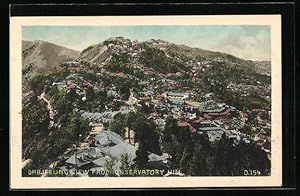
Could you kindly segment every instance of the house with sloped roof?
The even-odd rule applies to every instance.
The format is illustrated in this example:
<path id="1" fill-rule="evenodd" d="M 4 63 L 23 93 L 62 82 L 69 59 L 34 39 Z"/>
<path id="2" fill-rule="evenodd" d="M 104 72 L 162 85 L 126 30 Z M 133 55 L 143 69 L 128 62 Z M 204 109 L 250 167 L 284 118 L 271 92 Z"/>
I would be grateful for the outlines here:
<path id="1" fill-rule="evenodd" d="M 93 147 L 90 147 L 77 151 L 70 157 L 64 162 L 67 164 L 69 164 L 75 166 L 75 167 L 80 168 L 86 165 L 88 165 L 92 163 L 93 161 L 94 160 L 98 158 L 103 156 L 103 155 L 100 149 Z"/>
<path id="2" fill-rule="evenodd" d="M 121 136 L 116 133 L 109 131 L 103 131 L 94 137 L 95 141 L 95 147 L 91 147 L 79 148 L 71 155 L 65 160 L 65 165 L 60 168 L 70 171 L 77 168 L 84 169 L 90 169 L 92 173 L 95 170 L 101 170 L 105 169 L 106 162 L 113 160 L 113 167 L 112 167 L 114 171 L 119 171 L 121 166 L 121 160 L 124 154 L 128 154 L 128 160 L 129 164 L 132 164 L 136 155 L 136 151 L 138 147 L 127 143 Z M 163 154 L 160 156 L 153 153 L 149 152 L 148 157 L 148 162 L 155 162 L 168 163 L 168 158 L 171 158 L 167 154 Z M 68 155 L 69 153 L 72 151 L 68 151 Z"/>
<path id="3" fill-rule="evenodd" d="M 122 114 L 126 114 L 130 112 L 130 110 L 128 109 L 121 109 L 123 110 L 113 111 L 106 111 L 101 113 L 95 112 L 88 112 L 82 111 L 84 112 L 80 115 L 83 117 L 89 119 L 93 121 L 99 122 L 106 123 L 110 122 L 114 117 L 115 116 L 120 113 Z"/>
<path id="4" fill-rule="evenodd" d="M 188 99 L 190 94 L 189 93 L 185 93 L 171 92 L 165 92 L 164 95 L 166 98 L 177 99 L 181 100 L 185 100 Z"/>
<path id="5" fill-rule="evenodd" d="M 220 107 L 222 108 L 212 109 L 211 109 L 203 111 L 203 114 L 204 118 L 211 120 L 213 120 L 217 118 L 226 118 L 230 116 L 231 114 L 231 108 L 225 107 Z"/>
<path id="6" fill-rule="evenodd" d="M 209 141 L 213 142 L 221 139 L 223 134 L 225 133 L 227 137 L 234 135 L 231 131 L 218 126 L 213 122 L 211 121 L 203 121 L 198 129 L 198 133 L 201 134 L 205 132 L 206 132 L 209 138 Z"/>

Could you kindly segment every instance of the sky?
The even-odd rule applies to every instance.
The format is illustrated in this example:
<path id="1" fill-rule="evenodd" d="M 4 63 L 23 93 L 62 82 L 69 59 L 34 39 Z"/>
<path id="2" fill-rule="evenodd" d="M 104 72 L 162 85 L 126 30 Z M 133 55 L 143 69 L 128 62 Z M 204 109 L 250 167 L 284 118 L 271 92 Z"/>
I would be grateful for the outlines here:
<path id="1" fill-rule="evenodd" d="M 168 26 L 163 25 L 159 26 L 22 26 L 22 40 L 43 40 L 75 50 L 81 51 L 91 45 L 99 43 L 111 37 L 121 36 L 133 40 L 144 41 L 152 39 L 160 39 L 177 44 L 183 44 L 191 47 L 195 47 L 208 50 L 228 53 L 243 59 L 252 60 L 271 60 L 271 39 L 270 26 L 244 25 L 211 25 L 177 26 Z"/>

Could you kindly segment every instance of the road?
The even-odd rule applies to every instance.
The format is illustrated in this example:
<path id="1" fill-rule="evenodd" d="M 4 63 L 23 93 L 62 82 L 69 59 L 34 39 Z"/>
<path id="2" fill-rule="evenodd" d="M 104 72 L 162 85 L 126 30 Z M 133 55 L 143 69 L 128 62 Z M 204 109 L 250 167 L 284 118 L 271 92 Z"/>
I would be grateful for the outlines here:
<path id="1" fill-rule="evenodd" d="M 56 114 L 54 110 L 52 104 L 51 106 L 51 102 L 45 97 L 45 92 L 44 92 L 39 96 L 38 97 L 39 99 L 45 101 L 47 104 L 47 108 L 49 111 L 49 116 L 50 120 L 49 127 L 50 129 L 54 124 L 54 117 Z"/>

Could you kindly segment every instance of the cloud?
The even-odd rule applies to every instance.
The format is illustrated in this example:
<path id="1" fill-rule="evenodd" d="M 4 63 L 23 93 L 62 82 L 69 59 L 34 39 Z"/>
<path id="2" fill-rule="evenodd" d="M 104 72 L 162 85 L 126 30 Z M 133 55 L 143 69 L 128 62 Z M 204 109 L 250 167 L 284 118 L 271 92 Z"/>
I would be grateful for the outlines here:
<path id="1" fill-rule="evenodd" d="M 259 60 L 270 60 L 271 51 L 270 36 L 270 32 L 267 27 L 256 27 L 258 26 L 248 27 L 239 26 L 237 27 L 226 27 L 218 32 L 219 36 L 215 38 L 215 39 L 210 45 L 208 42 L 208 48 L 212 50 L 228 53 L 244 59 Z"/>

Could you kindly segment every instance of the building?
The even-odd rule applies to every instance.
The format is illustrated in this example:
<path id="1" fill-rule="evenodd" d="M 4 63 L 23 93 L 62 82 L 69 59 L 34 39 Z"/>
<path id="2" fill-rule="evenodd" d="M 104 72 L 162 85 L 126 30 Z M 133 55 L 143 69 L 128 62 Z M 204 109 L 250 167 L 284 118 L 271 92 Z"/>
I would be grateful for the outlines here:
<path id="1" fill-rule="evenodd" d="M 114 117 L 116 115 L 120 113 L 122 114 L 126 114 L 130 112 L 130 110 L 126 109 L 122 110 L 116 111 L 106 111 L 102 113 L 95 112 L 93 113 L 84 111 L 81 116 L 85 118 L 89 119 L 95 122 L 109 123 Z"/>
<path id="2" fill-rule="evenodd" d="M 164 94 L 165 98 L 169 98 L 174 99 L 184 100 L 188 99 L 190 94 L 188 93 L 183 93 L 169 92 L 165 92 Z"/>
<path id="3" fill-rule="evenodd" d="M 204 120 L 204 122 L 201 118 L 202 122 L 201 120 L 197 125 L 198 125 L 198 133 L 203 134 L 201 133 L 206 132 L 209 138 L 209 141 L 214 141 L 219 140 L 221 139 L 223 134 L 225 133 L 227 137 L 235 135 L 231 130 L 228 130 L 221 127 L 216 123 L 213 121 L 208 120 Z"/>
<path id="4" fill-rule="evenodd" d="M 211 120 L 219 118 L 228 118 L 231 114 L 231 110 L 230 108 L 222 107 L 217 109 L 207 110 L 203 111 L 203 114 L 204 118 Z"/>
<path id="5" fill-rule="evenodd" d="M 69 62 L 65 62 L 60 65 L 62 67 L 64 67 L 68 70 L 74 73 L 75 73 L 79 72 L 81 67 L 79 62 L 75 61 L 71 61 Z"/>
<path id="6" fill-rule="evenodd" d="M 80 150 L 76 152 L 69 158 L 64 162 L 67 164 L 72 165 L 76 168 L 81 168 L 86 165 L 91 164 L 93 161 L 94 160 L 100 157 L 103 157 L 103 154 L 102 154 L 100 149 L 93 147 L 89 148 L 86 148 L 82 150 Z"/>
<path id="7" fill-rule="evenodd" d="M 196 133 L 197 131 L 191 124 L 183 120 L 178 120 L 177 122 L 177 126 L 183 128 L 189 128 L 189 129 L 192 133 Z"/>
<path id="8" fill-rule="evenodd" d="M 134 145 L 135 143 L 135 132 L 127 127 L 125 129 L 125 135 L 124 133 L 125 140 L 127 143 L 132 144 Z"/>
<path id="9" fill-rule="evenodd" d="M 120 171 L 120 167 L 122 166 L 121 159 L 123 159 L 125 154 L 127 156 L 129 164 L 132 164 L 136 156 L 137 147 L 126 142 L 121 136 L 116 133 L 109 131 L 103 131 L 94 137 L 95 143 L 95 147 L 86 147 L 74 149 L 70 149 L 64 153 L 65 157 L 64 165 L 59 168 L 70 173 L 76 169 L 89 169 L 89 171 L 100 170 L 106 170 L 105 166 L 108 161 L 114 160 L 112 167 L 113 171 Z M 170 156 L 165 153 L 160 156 L 150 152 L 148 154 L 148 162 L 158 162 L 167 163 Z M 89 174 L 84 174 L 81 176 L 86 176 Z M 117 176 L 121 174 L 116 173 Z"/>

